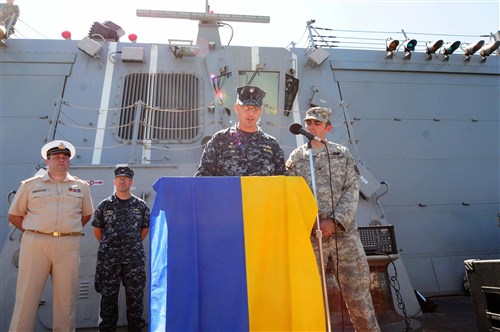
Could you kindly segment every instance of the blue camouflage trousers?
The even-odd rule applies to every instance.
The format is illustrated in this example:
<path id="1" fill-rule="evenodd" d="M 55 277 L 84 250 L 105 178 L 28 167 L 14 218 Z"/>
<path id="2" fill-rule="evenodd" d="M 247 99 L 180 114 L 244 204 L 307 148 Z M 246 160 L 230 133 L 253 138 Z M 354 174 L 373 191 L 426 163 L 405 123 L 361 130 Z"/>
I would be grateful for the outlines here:
<path id="1" fill-rule="evenodd" d="M 114 264 L 111 262 L 97 264 L 95 284 L 96 290 L 101 293 L 100 316 L 102 320 L 99 325 L 99 331 L 115 331 L 118 319 L 118 299 L 121 282 L 125 288 L 126 300 L 126 312 L 129 331 L 140 331 L 141 327 L 145 327 L 145 320 L 142 318 L 144 290 L 146 283 L 145 263 L 141 262 L 125 264 Z"/>

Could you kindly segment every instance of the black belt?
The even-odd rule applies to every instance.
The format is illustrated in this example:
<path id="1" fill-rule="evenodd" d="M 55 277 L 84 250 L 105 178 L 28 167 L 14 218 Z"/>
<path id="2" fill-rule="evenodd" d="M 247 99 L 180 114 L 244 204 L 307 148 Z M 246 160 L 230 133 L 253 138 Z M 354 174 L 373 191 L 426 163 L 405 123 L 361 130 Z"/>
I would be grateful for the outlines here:
<path id="1" fill-rule="evenodd" d="M 27 229 L 24 231 L 34 232 L 32 233 L 47 235 L 55 237 L 70 236 L 82 236 L 84 235 L 83 232 L 67 232 L 69 233 L 56 232 L 48 233 L 36 230 L 31 230 Z"/>

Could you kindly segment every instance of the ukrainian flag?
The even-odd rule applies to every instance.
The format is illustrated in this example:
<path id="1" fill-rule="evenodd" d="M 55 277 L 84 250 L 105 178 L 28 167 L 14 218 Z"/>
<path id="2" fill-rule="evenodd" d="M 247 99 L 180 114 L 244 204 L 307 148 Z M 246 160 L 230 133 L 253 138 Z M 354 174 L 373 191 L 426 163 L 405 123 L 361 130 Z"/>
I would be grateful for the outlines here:
<path id="1" fill-rule="evenodd" d="M 156 196 L 152 211 L 150 249 L 151 254 L 150 331 L 324 331 L 326 327 L 320 277 L 309 237 L 317 212 L 317 206 L 311 191 L 302 177 L 272 177 L 167 177 L 158 179 L 154 185 Z"/>

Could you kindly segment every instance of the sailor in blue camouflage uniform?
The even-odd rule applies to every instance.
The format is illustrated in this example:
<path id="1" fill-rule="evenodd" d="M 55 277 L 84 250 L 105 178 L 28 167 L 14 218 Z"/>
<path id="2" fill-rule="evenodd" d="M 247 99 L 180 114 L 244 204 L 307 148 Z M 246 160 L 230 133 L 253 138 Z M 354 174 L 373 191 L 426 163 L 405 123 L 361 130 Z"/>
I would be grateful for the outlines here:
<path id="1" fill-rule="evenodd" d="M 283 151 L 275 138 L 263 132 L 257 125 L 263 110 L 262 103 L 266 93 L 258 87 L 245 85 L 237 88 L 237 100 L 234 106 L 238 119 L 238 123 L 231 127 L 217 132 L 206 145 L 197 170 L 194 176 L 260 176 L 287 175 Z"/>
<path id="2" fill-rule="evenodd" d="M 142 242 L 149 232 L 150 220 L 150 211 L 144 201 L 131 193 L 134 171 L 128 167 L 117 167 L 114 172 L 115 176 L 114 183 L 116 190 L 115 194 L 103 200 L 95 210 L 93 223 L 95 236 L 99 242 L 95 279 L 95 287 L 97 292 L 101 293 L 100 316 L 102 320 L 99 325 L 99 331 L 116 331 L 118 316 L 118 298 L 120 285 L 122 282 L 126 293 L 126 312 L 129 331 L 140 331 L 145 325 L 145 321 L 142 317 L 143 309 L 143 299 L 146 282 L 145 263 L 145 252 Z"/>
<path id="3" fill-rule="evenodd" d="M 333 260 L 334 277 L 338 278 L 334 282 L 334 287 L 340 286 L 351 320 L 356 332 L 376 332 L 380 330 L 375 314 L 370 291 L 370 273 L 366 256 L 359 235 L 355 218 L 359 196 L 359 173 L 352 157 L 347 148 L 341 145 L 327 141 L 326 134 L 332 130 L 331 119 L 331 112 L 328 108 L 314 107 L 306 112 L 305 123 L 307 131 L 324 141 L 311 140 L 316 187 L 319 219 L 323 242 L 323 251 L 325 259 L 325 270 L 328 258 Z M 311 189 L 313 189 L 308 145 L 304 144 L 291 152 L 286 164 L 290 174 L 304 177 Z M 314 231 L 311 240 L 319 265 L 319 254 L 318 243 Z"/>

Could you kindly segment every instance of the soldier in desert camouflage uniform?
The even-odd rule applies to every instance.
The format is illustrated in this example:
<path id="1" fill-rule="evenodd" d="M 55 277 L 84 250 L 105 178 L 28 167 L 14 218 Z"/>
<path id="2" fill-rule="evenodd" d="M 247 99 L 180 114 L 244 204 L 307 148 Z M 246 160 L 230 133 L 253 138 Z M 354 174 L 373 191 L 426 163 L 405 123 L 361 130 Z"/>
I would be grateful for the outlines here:
<path id="1" fill-rule="evenodd" d="M 324 141 L 311 140 L 312 148 L 318 208 L 323 241 L 323 251 L 325 259 L 333 259 L 334 274 L 337 278 L 354 327 L 357 332 L 365 331 L 372 332 L 380 331 L 374 310 L 370 290 L 370 274 L 366 256 L 358 233 L 355 217 L 359 196 L 359 175 L 352 156 L 346 147 L 326 140 L 327 133 L 332 129 L 331 120 L 331 112 L 328 108 L 314 107 L 306 112 L 305 122 L 307 131 Z M 313 188 L 312 184 L 308 145 L 306 144 L 292 151 L 286 164 L 290 174 L 304 177 L 309 186 Z M 311 236 L 312 244 L 319 264 L 318 242 L 315 236 Z"/>
<path id="2" fill-rule="evenodd" d="M 242 86 L 237 89 L 238 97 L 235 106 L 235 111 L 238 117 L 238 123 L 230 128 L 217 132 L 207 144 L 202 155 L 200 163 L 194 176 L 252 176 L 283 175 L 287 174 L 284 162 L 284 154 L 278 142 L 271 136 L 264 132 L 256 125 L 262 113 L 262 102 L 266 93 L 258 87 L 252 86 Z"/>
<path id="3" fill-rule="evenodd" d="M 100 315 L 102 320 L 99 326 L 99 331 L 115 331 L 118 318 L 118 299 L 120 284 L 123 283 L 126 294 L 128 331 L 140 331 L 146 324 L 142 317 L 144 288 L 146 284 L 145 261 L 145 254 L 142 242 L 149 232 L 150 220 L 150 211 L 143 200 L 133 195 L 130 190 L 133 183 L 134 171 L 127 167 L 119 167 L 114 170 L 115 176 L 114 184 L 116 188 L 115 194 L 103 200 L 95 210 L 93 223 L 95 236 L 99 242 L 95 279 L 95 287 L 97 292 L 101 293 Z"/>

